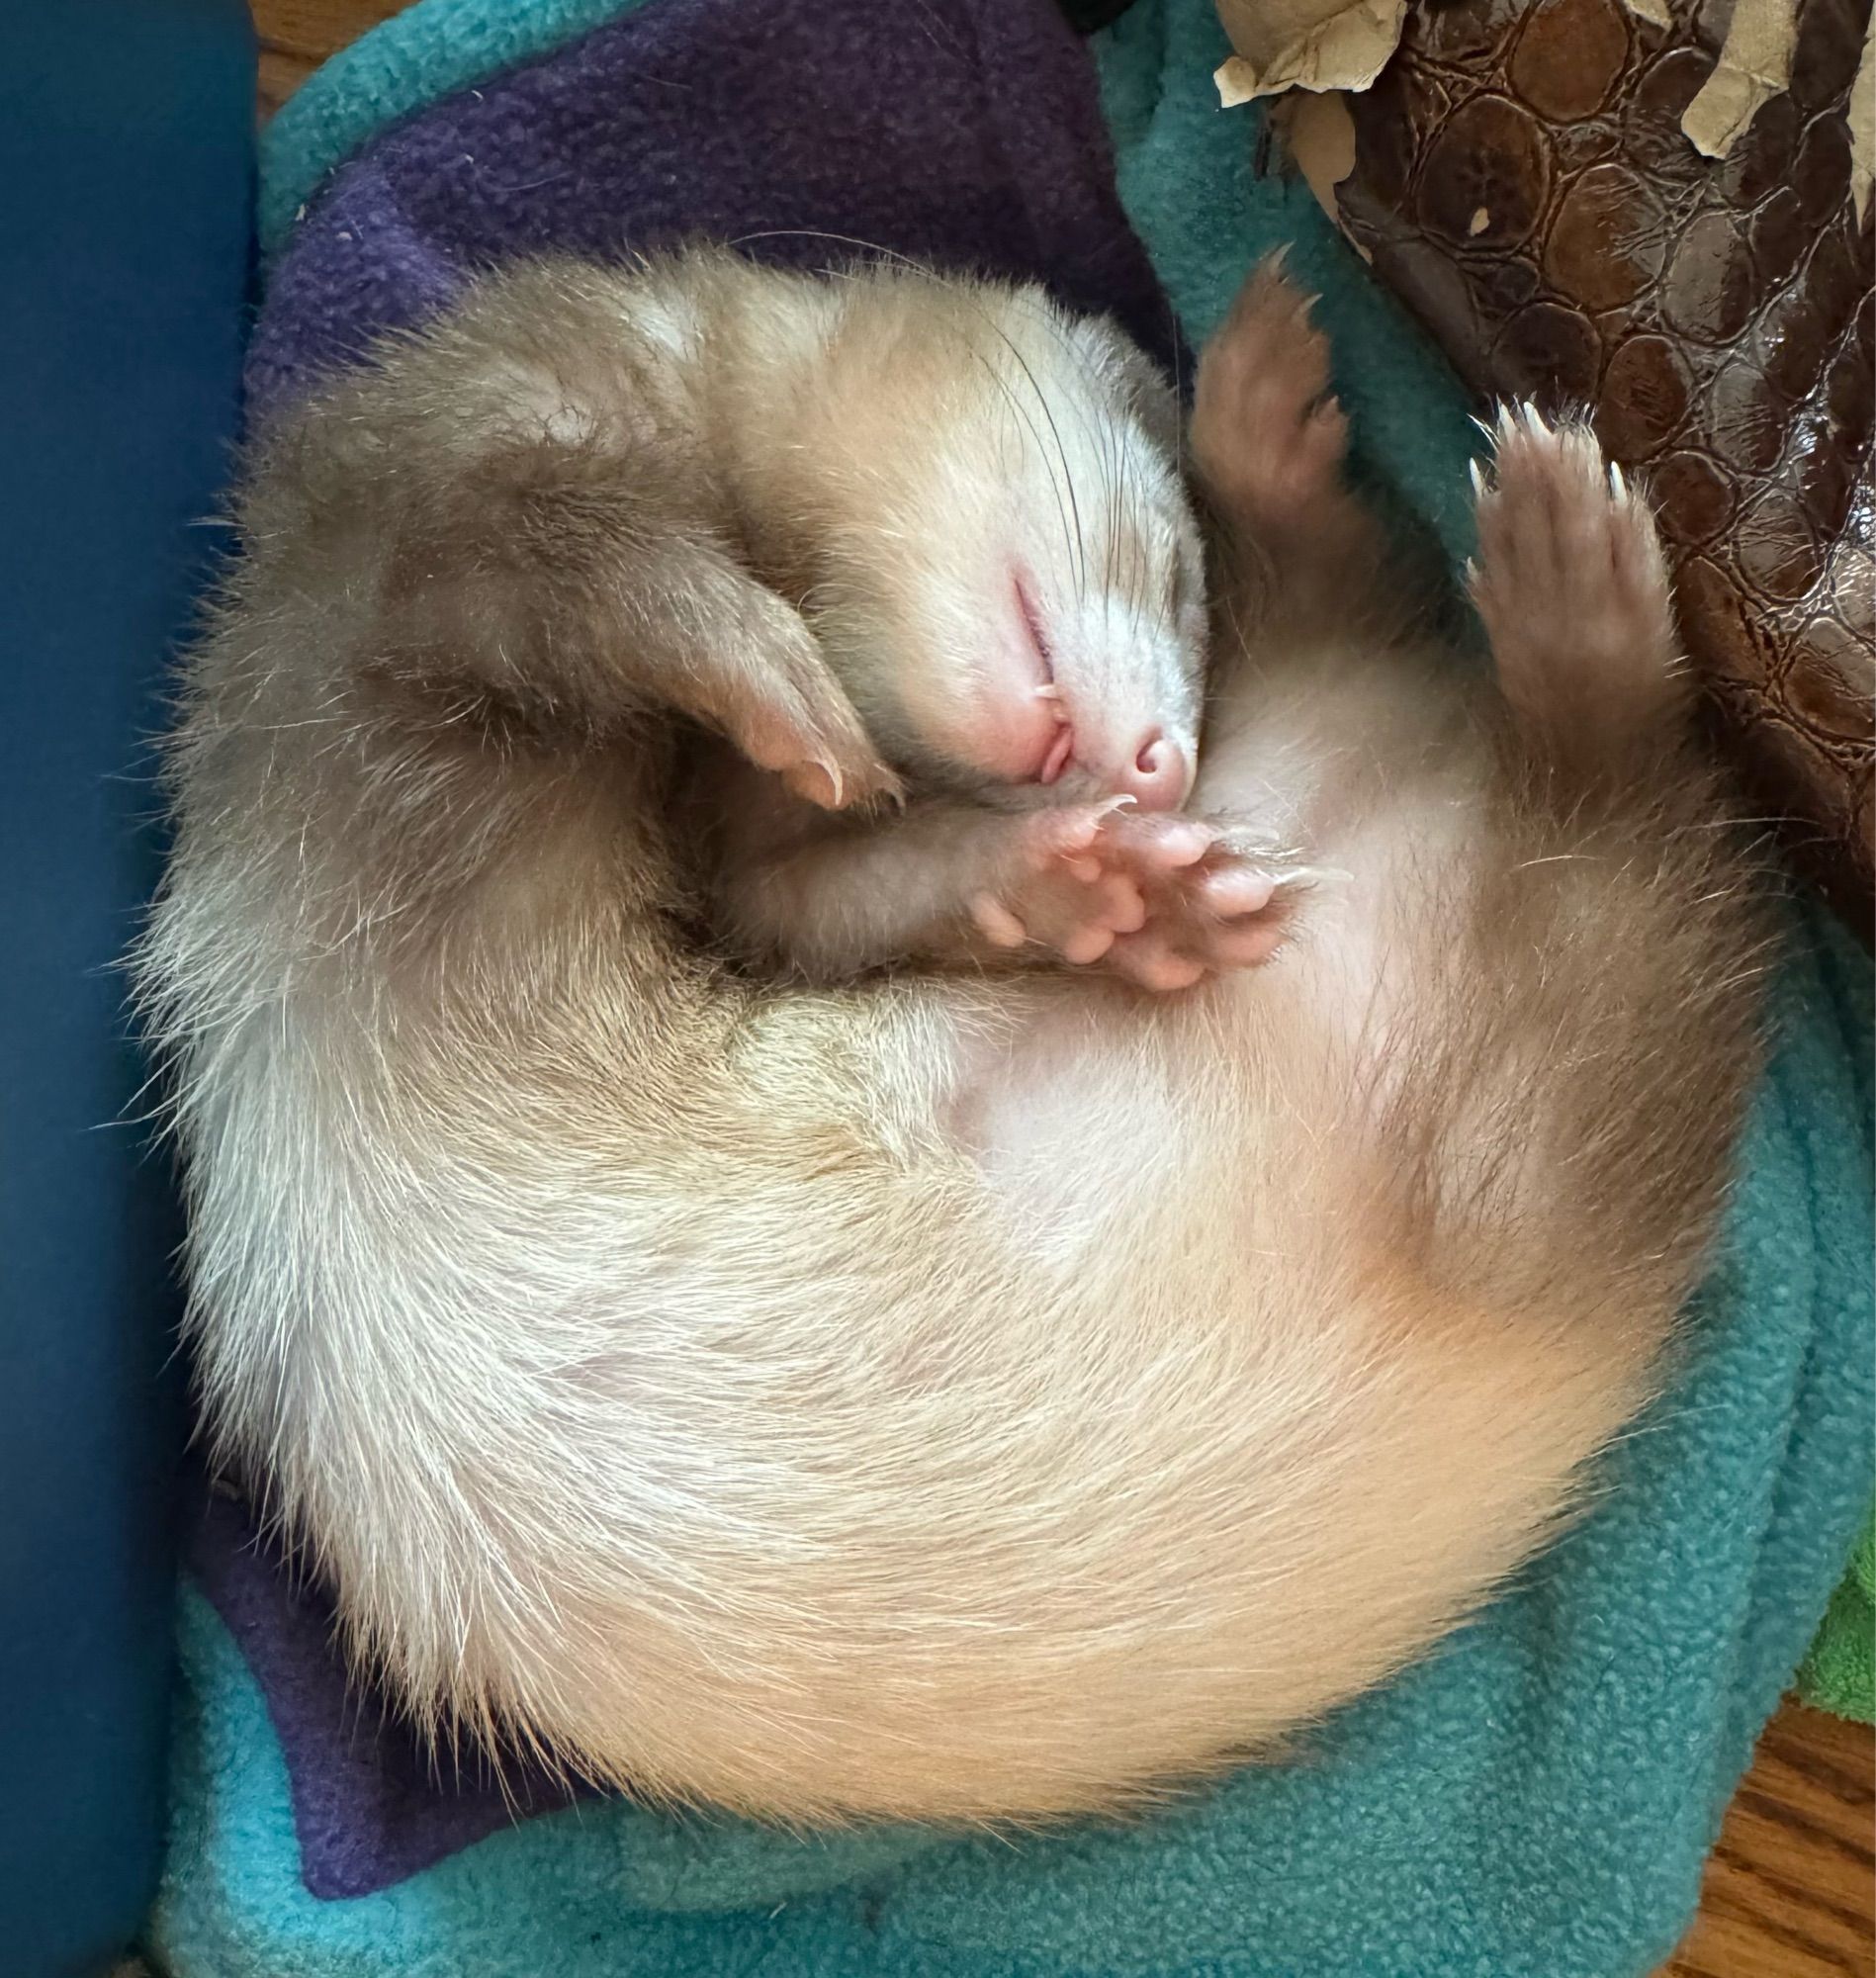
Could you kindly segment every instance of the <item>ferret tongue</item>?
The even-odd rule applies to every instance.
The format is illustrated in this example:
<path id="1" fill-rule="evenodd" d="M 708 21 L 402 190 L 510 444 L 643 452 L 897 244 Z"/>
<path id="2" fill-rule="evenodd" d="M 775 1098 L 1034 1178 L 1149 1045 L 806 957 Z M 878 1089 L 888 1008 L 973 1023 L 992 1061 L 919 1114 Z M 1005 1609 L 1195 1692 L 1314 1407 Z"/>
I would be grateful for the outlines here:
<path id="1" fill-rule="evenodd" d="M 1044 756 L 1035 779 L 1045 785 L 1051 785 L 1059 779 L 1073 758 L 1074 731 L 1065 721 L 1057 729 Z"/>

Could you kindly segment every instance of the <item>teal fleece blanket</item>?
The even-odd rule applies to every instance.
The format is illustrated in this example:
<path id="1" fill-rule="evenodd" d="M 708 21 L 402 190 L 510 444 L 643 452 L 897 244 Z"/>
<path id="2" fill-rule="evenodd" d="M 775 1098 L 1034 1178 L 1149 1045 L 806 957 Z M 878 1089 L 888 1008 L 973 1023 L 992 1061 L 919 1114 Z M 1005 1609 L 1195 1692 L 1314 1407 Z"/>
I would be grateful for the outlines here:
<path id="1" fill-rule="evenodd" d="M 200 1591 L 184 1589 L 172 1845 L 150 1951 L 182 1978 L 1638 1978 L 1668 1952 L 1695 1904 L 1702 1858 L 1757 1731 L 1801 1658 L 1868 1503 L 1872 1431 L 1870 972 L 1864 957 L 1818 913 L 1795 907 L 1773 1000 L 1777 1049 L 1754 1110 L 1739 1189 L 1673 1390 L 1601 1465 L 1593 1513 L 1434 1657 L 1317 1730 L 1284 1767 L 1247 1771 L 1151 1819 L 1030 1836 L 962 1838 L 891 1829 L 803 1840 L 709 1818 L 670 1819 L 620 1801 L 589 1802 L 500 1831 L 368 1896 L 323 1901 L 309 1891 L 286 1758 L 265 1699 L 237 1644 Z M 1365 467 L 1458 558 L 1466 552 L 1470 407 L 1449 375 L 1330 231 L 1304 189 L 1254 172 L 1255 119 L 1218 112 L 1208 76 L 1224 51 L 1209 0 L 1142 0 L 1091 45 L 1120 197 L 1191 338 L 1203 338 L 1253 260 L 1281 241 L 1323 303 Z M 612 0 L 424 0 L 314 77 L 269 134 L 263 196 L 274 247 L 332 168 L 393 122 L 628 10 Z M 948 31 L 957 10 L 905 0 L 907 34 Z"/>

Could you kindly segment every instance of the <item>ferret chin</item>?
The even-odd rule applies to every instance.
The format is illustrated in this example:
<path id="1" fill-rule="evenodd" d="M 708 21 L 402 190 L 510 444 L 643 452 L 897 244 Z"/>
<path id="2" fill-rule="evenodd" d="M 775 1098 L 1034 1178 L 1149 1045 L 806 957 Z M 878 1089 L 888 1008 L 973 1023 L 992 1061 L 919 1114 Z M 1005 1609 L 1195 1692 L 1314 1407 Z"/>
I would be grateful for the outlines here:
<path id="1" fill-rule="evenodd" d="M 192 670 L 173 759 L 178 850 L 139 962 L 188 1162 L 193 1340 L 208 1430 L 330 1574 L 349 1649 L 420 1717 L 529 1741 L 633 1793 L 785 1819 L 1021 1820 L 1123 1806 L 1240 1760 L 1419 1654 L 1557 1529 L 1584 1464 L 1648 1396 L 1724 1194 L 1756 1051 L 1758 917 L 1720 786 L 1695 739 L 1653 521 L 1579 426 L 1507 415 L 1480 497 L 1476 596 L 1497 668 L 1486 691 L 1393 617 L 1385 546 L 1347 491 L 1322 340 L 1279 278 L 1257 277 L 1203 359 L 1190 449 L 1219 531 L 1209 713 L 1198 748 L 1203 589 L 1157 384 L 1137 352 L 1024 292 L 876 269 L 825 284 L 698 255 L 634 274 L 559 266 L 502 275 L 261 440 L 239 498 L 245 552 Z M 983 378 L 998 333 L 1019 340 L 1051 403 L 1109 422 L 1111 467 L 1027 462 L 1009 381 Z M 1113 602 L 1052 590 L 1064 471 L 1084 516 L 1109 514 Z M 996 761 L 971 721 L 1028 668 L 1068 708 Z M 715 960 L 676 932 L 701 913 L 746 965 Z"/>

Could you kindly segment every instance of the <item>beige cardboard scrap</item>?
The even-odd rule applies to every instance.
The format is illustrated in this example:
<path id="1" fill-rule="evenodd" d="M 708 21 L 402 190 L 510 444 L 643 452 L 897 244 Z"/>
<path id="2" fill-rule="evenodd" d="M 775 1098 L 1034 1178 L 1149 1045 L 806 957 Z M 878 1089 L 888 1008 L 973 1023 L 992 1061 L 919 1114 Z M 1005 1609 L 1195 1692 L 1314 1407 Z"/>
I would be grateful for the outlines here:
<path id="1" fill-rule="evenodd" d="M 1672 23 L 1667 0 L 1624 0 L 1628 10 L 1637 17 L 1664 29 L 1670 28 Z"/>
<path id="2" fill-rule="evenodd" d="M 1324 213 L 1340 227 L 1341 222 L 1337 189 L 1353 170 L 1356 159 L 1356 130 L 1345 92 L 1297 92 L 1283 103 L 1283 137 L 1291 157 Z M 1365 260 L 1373 260 L 1369 249 L 1351 237 L 1351 242 Z"/>
<path id="3" fill-rule="evenodd" d="M 1213 74 L 1222 108 L 1295 89 L 1318 92 L 1368 88 L 1392 53 L 1402 35 L 1407 0 L 1217 0 L 1218 12 L 1235 51 Z"/>
<path id="4" fill-rule="evenodd" d="M 1682 115 L 1681 129 L 1699 151 L 1711 158 L 1724 158 L 1764 103 L 1788 86 L 1794 45 L 1797 0 L 1738 0 L 1715 69 Z"/>
<path id="5" fill-rule="evenodd" d="M 1852 85 L 1849 112 L 1852 153 L 1851 190 L 1857 224 L 1862 225 L 1876 184 L 1876 15 L 1872 15 L 1857 73 Z"/>

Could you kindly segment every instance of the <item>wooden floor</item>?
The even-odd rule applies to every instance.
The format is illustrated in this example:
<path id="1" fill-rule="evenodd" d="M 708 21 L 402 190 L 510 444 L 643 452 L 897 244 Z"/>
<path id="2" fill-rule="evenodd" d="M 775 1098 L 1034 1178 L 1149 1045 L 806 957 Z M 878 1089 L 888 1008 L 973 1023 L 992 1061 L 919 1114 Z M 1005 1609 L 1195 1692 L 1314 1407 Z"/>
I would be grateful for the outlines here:
<path id="1" fill-rule="evenodd" d="M 250 0 L 260 42 L 259 91 L 262 114 L 271 114 L 320 61 L 402 8 L 406 0 Z"/>
<path id="2" fill-rule="evenodd" d="M 1876 1804 L 1876 1754 L 1870 1733 L 1789 1703 L 1768 1729 L 1748 1777 L 1736 1798 L 1709 1867 L 1699 1919 L 1663 1978 L 1876 1978 L 1876 1851 L 1872 1845 Z M 278 107 L 314 64 L 399 9 L 403 0 L 253 0 L 261 42 L 260 95 L 263 115 Z"/>
<path id="3" fill-rule="evenodd" d="M 1876 1970 L 1876 1937 L 1871 1930 L 1876 1863 L 1871 1835 L 1876 1806 L 1871 1732 L 1787 1702 L 1760 1742 L 1752 1768 L 1737 1793 L 1707 1871 L 1699 1919 L 1662 1978 L 1869 1978 Z"/>

